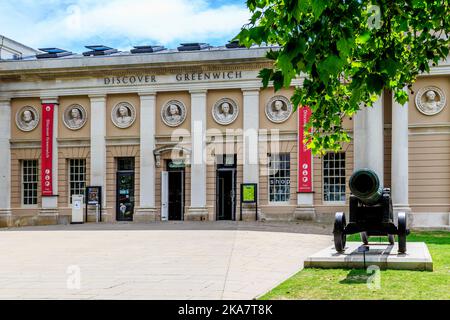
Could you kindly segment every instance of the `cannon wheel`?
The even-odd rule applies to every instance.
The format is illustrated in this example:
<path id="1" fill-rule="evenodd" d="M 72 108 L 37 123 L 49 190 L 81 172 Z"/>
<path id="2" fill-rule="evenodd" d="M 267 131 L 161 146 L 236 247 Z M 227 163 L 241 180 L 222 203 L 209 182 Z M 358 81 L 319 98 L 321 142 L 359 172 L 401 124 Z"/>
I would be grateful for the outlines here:
<path id="1" fill-rule="evenodd" d="M 367 232 L 362 232 L 360 233 L 361 239 L 364 245 L 368 245 L 369 241 L 368 243 L 368 236 Z"/>
<path id="2" fill-rule="evenodd" d="M 406 213 L 404 212 L 399 212 L 398 215 L 398 244 L 399 250 L 398 248 L 399 253 L 405 253 L 406 251 L 406 246 L 407 226 L 407 222 Z"/>
<path id="3" fill-rule="evenodd" d="M 394 245 L 395 243 L 395 239 L 394 235 L 390 234 L 388 236 L 388 240 L 390 245 Z"/>
<path id="4" fill-rule="evenodd" d="M 345 251 L 346 239 L 345 231 L 346 221 L 345 214 L 342 212 L 337 212 L 335 218 L 334 229 L 333 231 L 335 248 L 337 252 L 341 253 Z"/>

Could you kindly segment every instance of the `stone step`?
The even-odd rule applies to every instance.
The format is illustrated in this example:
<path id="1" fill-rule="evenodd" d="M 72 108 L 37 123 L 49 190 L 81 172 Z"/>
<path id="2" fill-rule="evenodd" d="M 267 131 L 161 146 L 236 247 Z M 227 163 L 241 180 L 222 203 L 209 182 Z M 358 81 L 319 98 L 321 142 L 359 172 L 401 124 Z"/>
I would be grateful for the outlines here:
<path id="1" fill-rule="evenodd" d="M 261 212 L 260 217 L 261 220 L 264 221 L 294 221 L 294 218 L 293 213 L 280 212 L 274 213 L 265 213 Z"/>

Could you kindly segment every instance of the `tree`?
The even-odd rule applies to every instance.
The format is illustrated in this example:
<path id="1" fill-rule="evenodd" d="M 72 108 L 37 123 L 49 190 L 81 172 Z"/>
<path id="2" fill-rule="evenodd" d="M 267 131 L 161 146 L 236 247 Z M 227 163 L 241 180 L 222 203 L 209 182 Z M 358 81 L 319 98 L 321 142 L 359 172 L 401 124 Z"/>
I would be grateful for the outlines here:
<path id="1" fill-rule="evenodd" d="M 292 79 L 301 75 L 306 76 L 302 88 L 296 88 L 291 100 L 294 106 L 309 106 L 312 110 L 312 116 L 306 130 L 313 128 L 306 138 L 314 154 L 322 154 L 329 150 L 339 151 L 343 142 L 350 142 L 350 137 L 341 124 L 344 117 L 350 117 L 361 108 L 370 106 L 384 90 L 392 91 L 396 101 L 402 104 L 407 102 L 412 85 L 419 74 L 430 70 L 430 65 L 435 66 L 449 55 L 450 11 L 449 0 L 372 0 L 256 0 L 248 0 L 247 5 L 252 14 L 250 22 L 243 27 L 236 39 L 246 46 L 266 44 L 279 45 L 279 49 L 269 50 L 267 57 L 274 61 L 273 68 L 261 70 L 260 74 L 265 88 L 272 80 L 275 90 L 290 86 Z"/>

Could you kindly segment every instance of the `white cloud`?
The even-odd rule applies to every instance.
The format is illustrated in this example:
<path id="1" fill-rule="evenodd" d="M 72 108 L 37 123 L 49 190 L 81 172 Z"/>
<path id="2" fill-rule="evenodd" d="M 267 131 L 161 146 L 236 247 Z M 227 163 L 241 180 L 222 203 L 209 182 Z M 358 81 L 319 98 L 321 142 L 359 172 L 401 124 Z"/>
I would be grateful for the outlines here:
<path id="1" fill-rule="evenodd" d="M 0 33 L 7 28 L 7 36 L 16 37 L 20 41 L 35 47 L 52 46 L 64 46 L 81 48 L 85 44 L 112 44 L 123 48 L 136 44 L 148 43 L 154 44 L 158 43 L 167 45 L 184 41 L 210 41 L 216 39 L 229 39 L 238 33 L 243 24 L 248 21 L 249 13 L 244 5 L 227 4 L 217 7 L 211 7 L 205 0 L 88 0 L 66 1 L 55 6 L 56 0 L 45 0 L 41 1 L 42 6 L 38 7 L 26 0 L 22 0 L 22 8 L 15 6 L 7 6 L 11 12 L 0 13 L 2 17 L 6 14 L 5 28 L 0 25 Z"/>

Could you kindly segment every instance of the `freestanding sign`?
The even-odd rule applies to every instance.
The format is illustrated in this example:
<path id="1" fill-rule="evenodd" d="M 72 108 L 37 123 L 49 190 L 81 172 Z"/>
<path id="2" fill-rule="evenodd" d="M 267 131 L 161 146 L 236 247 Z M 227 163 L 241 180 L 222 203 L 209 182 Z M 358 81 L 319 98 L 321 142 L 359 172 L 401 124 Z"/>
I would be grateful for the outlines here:
<path id="1" fill-rule="evenodd" d="M 311 115 L 311 110 L 307 105 L 298 109 L 299 114 L 298 119 L 299 119 L 298 132 L 298 173 L 298 193 L 312 193 L 312 154 L 311 149 L 308 149 L 304 141 L 305 139 L 305 125 L 309 122 Z"/>
<path id="2" fill-rule="evenodd" d="M 97 207 L 96 208 L 96 218 L 97 216 L 99 222 L 103 221 L 102 220 L 102 187 L 100 186 L 88 186 L 85 193 L 86 199 L 86 215 L 85 219 L 87 223 L 88 219 L 88 207 L 89 205 Z"/>
<path id="3" fill-rule="evenodd" d="M 101 203 L 101 187 L 88 186 L 86 190 L 87 195 L 86 196 L 88 205 L 97 205 Z"/>
<path id="4" fill-rule="evenodd" d="M 52 165 L 53 157 L 53 130 L 54 104 L 42 104 L 42 127 L 41 150 L 41 156 L 42 160 L 41 167 L 41 188 L 43 196 L 53 196 L 53 183 L 52 179 L 53 171 Z"/>
<path id="5" fill-rule="evenodd" d="M 256 206 L 256 219 L 257 221 L 258 205 L 257 193 L 258 195 L 257 188 L 257 184 L 253 183 L 243 183 L 245 184 L 241 184 L 241 191 L 240 212 L 240 219 L 242 222 L 242 208 L 244 203 L 252 204 L 253 202 Z"/>

